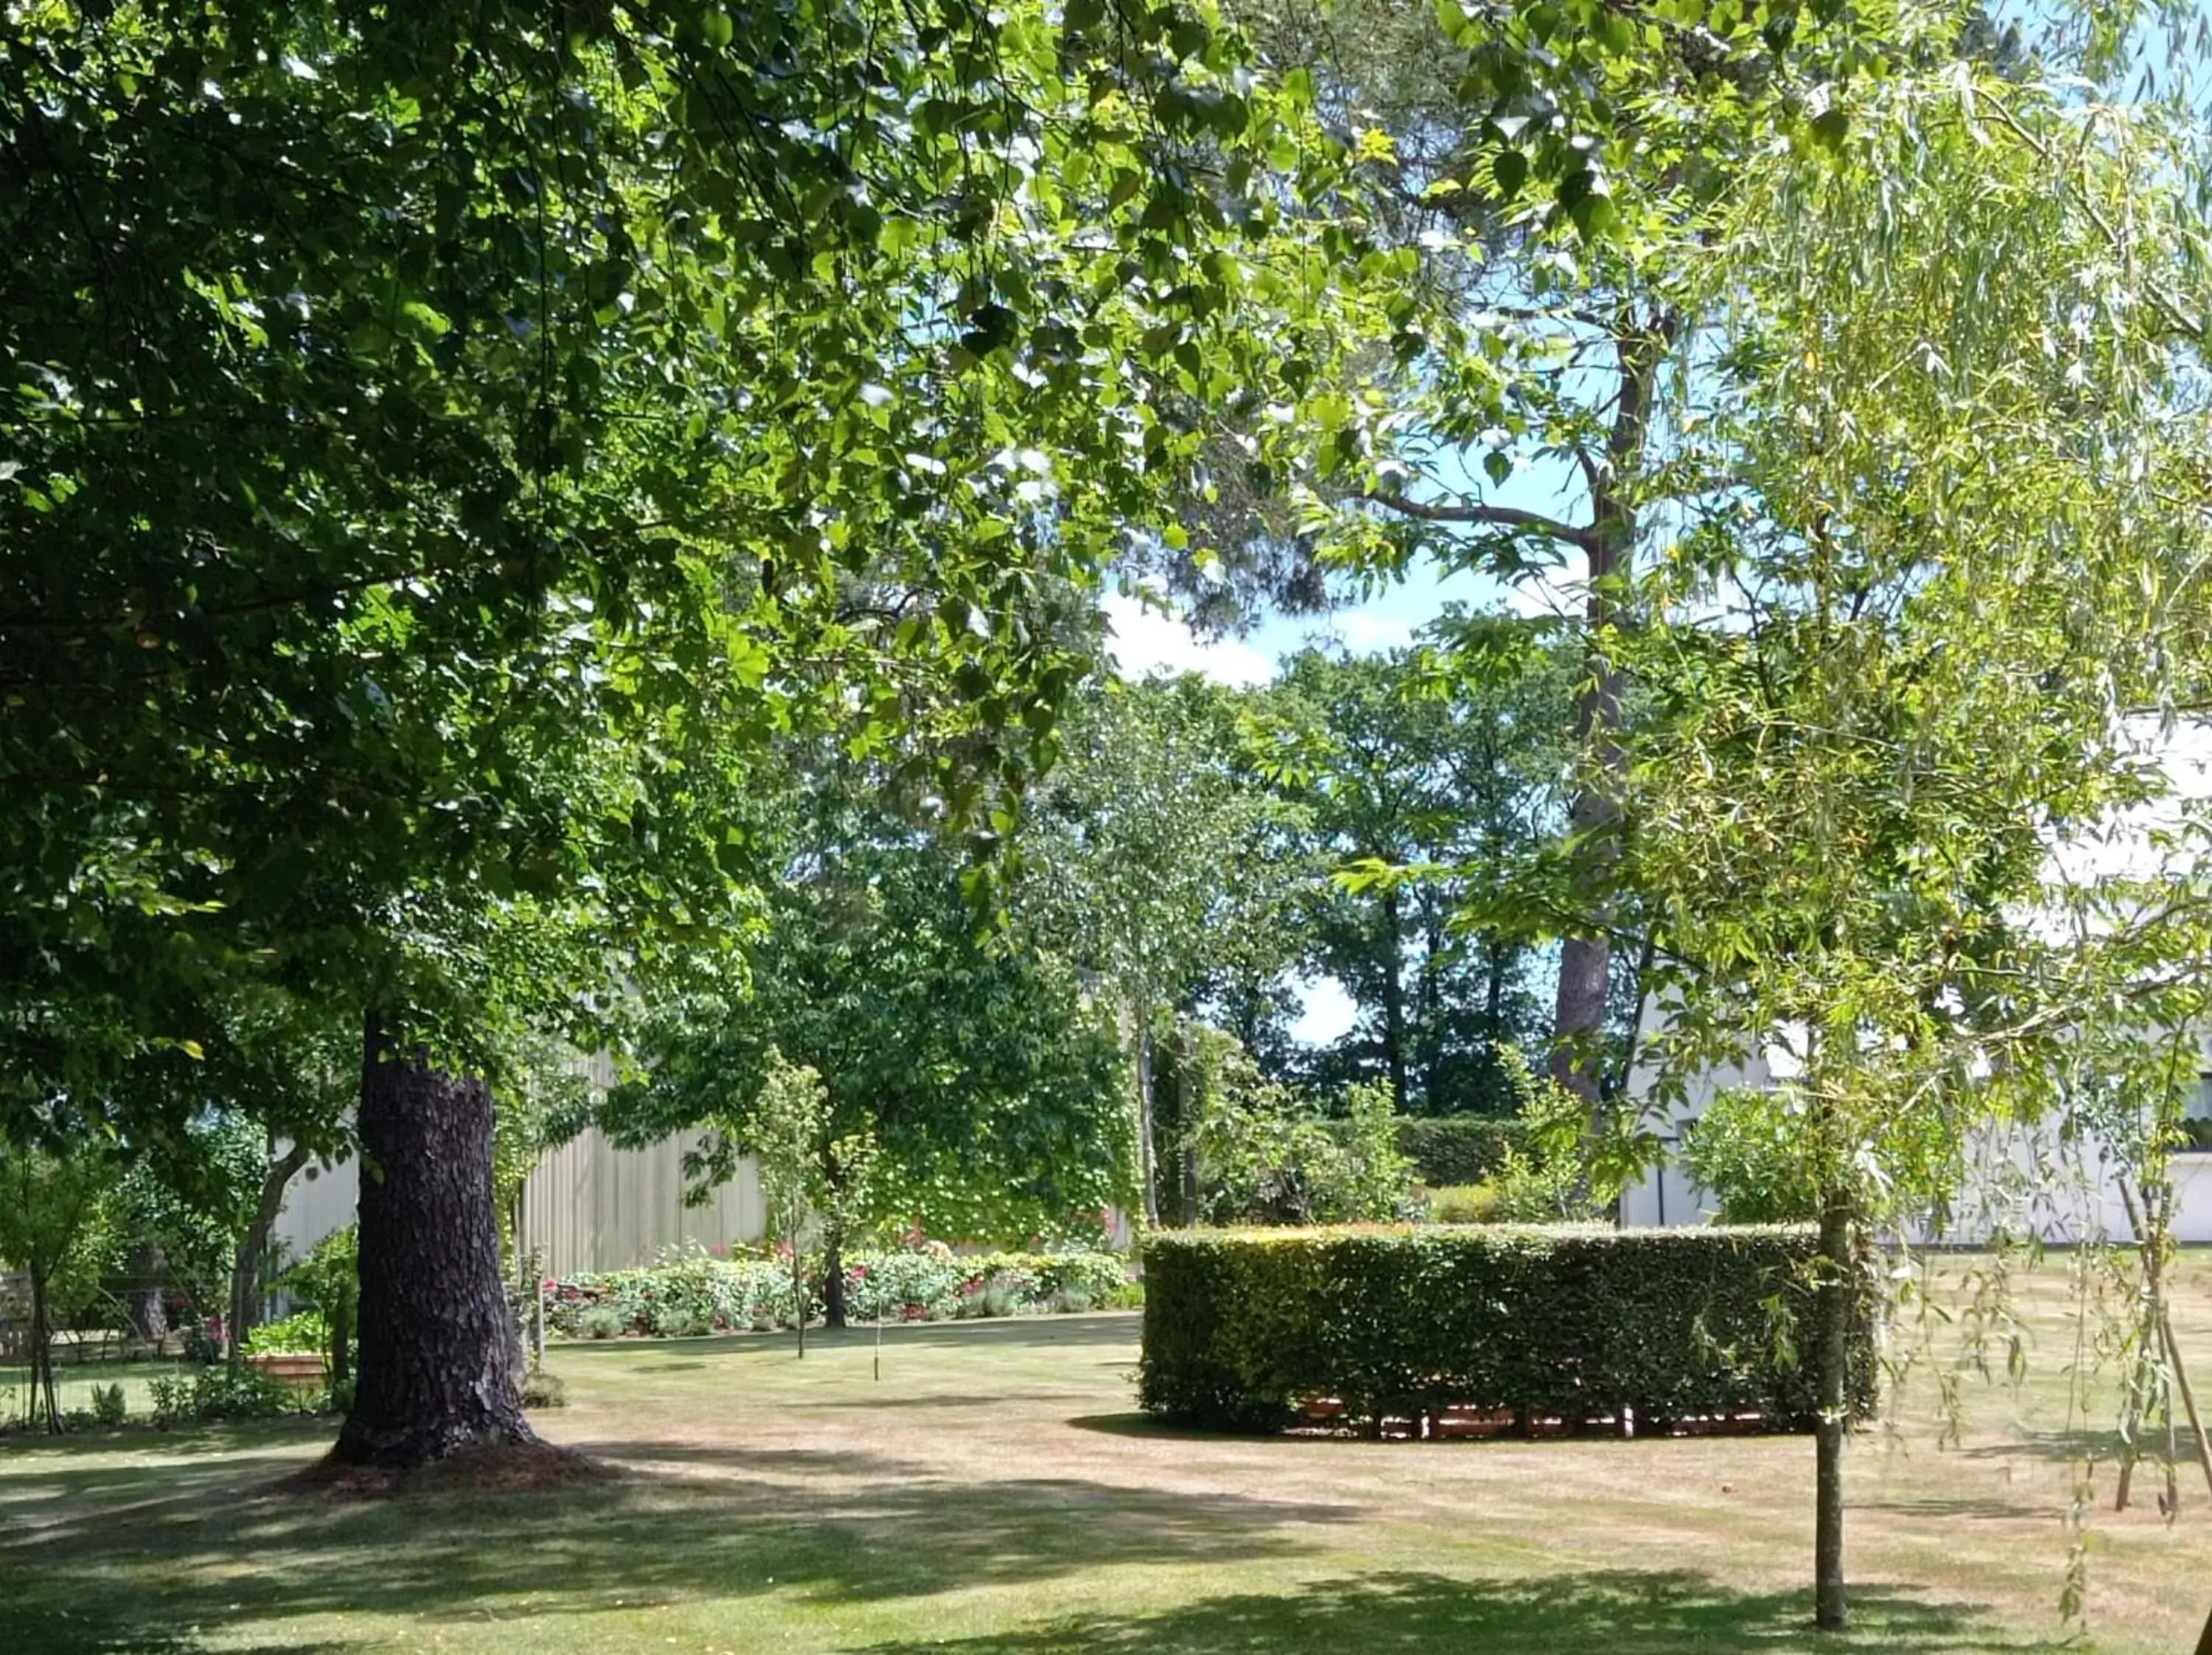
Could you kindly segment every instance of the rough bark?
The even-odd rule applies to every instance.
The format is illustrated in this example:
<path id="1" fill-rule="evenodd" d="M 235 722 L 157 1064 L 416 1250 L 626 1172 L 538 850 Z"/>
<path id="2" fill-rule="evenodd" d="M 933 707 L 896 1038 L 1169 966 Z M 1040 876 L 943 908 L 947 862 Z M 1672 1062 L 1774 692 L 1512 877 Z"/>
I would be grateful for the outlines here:
<path id="1" fill-rule="evenodd" d="M 450 1076 L 432 1068 L 422 1051 L 398 1051 L 374 1012 L 367 1020 L 364 1068 L 358 1123 L 363 1165 L 359 1208 L 360 1343 L 354 1402 L 332 1454 L 341 1463 L 404 1469 L 475 1448 L 536 1442 L 521 1409 L 520 1340 L 504 1291 L 493 1181 L 493 1119 L 489 1090 L 481 1080 Z"/>
<path id="2" fill-rule="evenodd" d="M 1851 1215 L 1848 1201 L 1832 1193 L 1821 1208 L 1820 1243 L 1822 1277 L 1816 1293 L 1819 1420 L 1816 1431 L 1815 1622 L 1823 1630 L 1842 1630 L 1847 1622 L 1844 1554 L 1843 1451 L 1849 1425 L 1847 1363 L 1852 1293 Z"/>
<path id="3" fill-rule="evenodd" d="M 149 1244 L 133 1248 L 126 1263 L 127 1272 L 138 1284 L 128 1293 L 132 1329 L 138 1337 L 160 1345 L 170 1331 L 163 1295 L 163 1282 L 167 1269 L 165 1254 L 158 1245 Z"/>
<path id="4" fill-rule="evenodd" d="M 1594 781 L 1577 794 L 1571 810 L 1571 830 L 1595 860 L 1591 883 L 1602 887 L 1602 863 L 1613 855 L 1608 841 L 1620 815 L 1615 779 L 1620 770 L 1620 676 L 1603 652 L 1602 636 L 1620 618 L 1617 586 L 1631 574 L 1639 522 L 1629 483 L 1644 457 L 1658 368 L 1679 330 L 1679 320 L 1665 314 L 1644 326 L 1625 313 L 1619 320 L 1614 347 L 1618 387 L 1603 456 L 1584 460 L 1591 500 L 1590 526 L 1584 540 L 1588 563 L 1586 678 L 1577 707 L 1577 737 L 1598 761 Z M 1601 901 L 1592 904 L 1594 922 L 1583 934 L 1563 940 L 1554 1014 L 1552 1075 L 1595 1112 L 1603 1094 L 1605 1023 L 1611 960 L 1610 910 Z"/>

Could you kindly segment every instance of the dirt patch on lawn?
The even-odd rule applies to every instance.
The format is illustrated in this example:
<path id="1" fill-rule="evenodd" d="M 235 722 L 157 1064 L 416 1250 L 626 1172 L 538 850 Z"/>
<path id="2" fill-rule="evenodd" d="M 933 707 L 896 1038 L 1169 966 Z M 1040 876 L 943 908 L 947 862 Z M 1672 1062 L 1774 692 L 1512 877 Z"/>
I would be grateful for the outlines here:
<path id="1" fill-rule="evenodd" d="M 340 1500 L 380 1500 L 415 1494 L 500 1494 L 570 1489 L 612 1482 L 625 1474 L 575 1449 L 540 1442 L 497 1445 L 467 1450 L 416 1467 L 398 1468 L 354 1465 L 328 1456 L 271 1485 L 273 1493 Z"/>

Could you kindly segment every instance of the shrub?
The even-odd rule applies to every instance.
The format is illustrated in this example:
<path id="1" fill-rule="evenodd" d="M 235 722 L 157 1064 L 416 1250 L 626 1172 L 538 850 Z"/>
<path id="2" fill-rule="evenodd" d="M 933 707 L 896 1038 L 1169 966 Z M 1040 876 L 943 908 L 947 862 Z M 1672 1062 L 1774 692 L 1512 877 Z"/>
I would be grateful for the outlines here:
<path id="1" fill-rule="evenodd" d="M 1771 1428 L 1809 1429 L 1817 1412 L 1814 1375 L 1794 1356 L 1810 1305 L 1815 1234 L 1803 1228 L 1639 1231 L 1419 1227 L 1162 1233 L 1148 1240 L 1140 1401 L 1148 1410 L 1178 1420 L 1244 1429 L 1280 1429 L 1311 1398 L 1335 1397 L 1347 1422 L 1369 1426 L 1456 1407 L 1579 1423 L 1632 1408 L 1640 1428 L 1683 1416 L 1757 1411 Z M 1855 1337 L 1851 1396 L 1862 1414 L 1874 1404 L 1875 1371 L 1870 1317 Z"/>
<path id="2" fill-rule="evenodd" d="M 988 1293 L 992 1315 L 1048 1310 L 1078 1298 L 1094 1306 L 1127 1306 L 1141 1302 L 1141 1288 L 1133 1281 L 1125 1256 L 1094 1250 L 959 1256 L 939 1242 L 911 1248 L 850 1255 L 846 1263 L 847 1313 L 853 1322 L 944 1320 L 983 1313 Z M 580 1275 L 554 1282 L 548 1293 L 547 1326 L 570 1337 L 608 1338 L 631 1332 L 672 1337 L 721 1328 L 765 1331 L 794 1323 L 795 1303 L 789 1262 L 771 1257 L 691 1255 L 646 1269 Z M 809 1317 L 820 1313 L 819 1299 L 809 1296 Z"/>
<path id="3" fill-rule="evenodd" d="M 122 1386 L 118 1382 L 105 1385 L 95 1385 L 92 1391 L 92 1413 L 98 1424 L 104 1427 L 119 1427 L 126 1422 L 128 1410 Z"/>
<path id="4" fill-rule="evenodd" d="M 1378 1087 L 1353 1086 L 1347 1094 L 1348 1118 L 1327 1122 L 1317 1117 L 1309 1099 L 1253 1077 L 1224 1087 L 1197 1132 L 1203 1215 L 1212 1223 L 1302 1225 L 1400 1218 L 1409 1191 L 1412 1171 L 1395 1147 L 1395 1122 L 1388 1092 Z M 1236 1062 L 1249 1066 L 1239 1052 Z"/>
<path id="5" fill-rule="evenodd" d="M 1431 1192 L 1429 1216 L 1433 1222 L 1443 1224 L 1478 1224 L 1490 1221 L 1497 1216 L 1500 1194 L 1493 1183 L 1478 1183 L 1437 1188 Z"/>
<path id="6" fill-rule="evenodd" d="M 187 1373 L 155 1377 L 150 1383 L 155 1424 L 166 1428 L 182 1424 L 277 1418 L 315 1414 L 327 1405 L 327 1398 L 302 1395 L 248 1368 L 234 1372 L 226 1367 L 211 1366 Z"/>
<path id="7" fill-rule="evenodd" d="M 565 1384 L 559 1377 L 541 1369 L 530 1372 L 524 1379 L 521 1396 L 523 1406 L 528 1409 L 557 1409 L 566 1406 Z"/>
<path id="8" fill-rule="evenodd" d="M 244 1348 L 247 1356 L 277 1354 L 325 1354 L 329 1342 L 329 1328 L 320 1312 L 305 1310 L 285 1318 L 257 1325 L 247 1333 Z"/>
<path id="9" fill-rule="evenodd" d="M 1502 1167 L 1508 1148 L 1526 1148 L 1524 1129 L 1517 1120 L 1456 1117 L 1400 1117 L 1395 1123 L 1397 1151 L 1411 1163 L 1417 1181 L 1435 1190 L 1485 1183 Z"/>

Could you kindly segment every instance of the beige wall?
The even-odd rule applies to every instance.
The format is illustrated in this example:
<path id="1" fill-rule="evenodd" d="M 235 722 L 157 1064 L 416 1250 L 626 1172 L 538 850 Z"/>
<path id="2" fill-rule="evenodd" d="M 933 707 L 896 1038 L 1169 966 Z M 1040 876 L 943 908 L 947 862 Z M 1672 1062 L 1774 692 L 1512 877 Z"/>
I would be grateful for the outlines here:
<path id="1" fill-rule="evenodd" d="M 594 1129 L 545 1156 L 525 1183 L 520 1242 L 525 1252 L 535 1248 L 547 1273 L 563 1275 L 653 1263 L 665 1250 L 694 1243 L 709 1247 L 757 1238 L 766 1229 L 765 1208 L 753 1161 L 742 1159 L 738 1176 L 702 1208 L 684 1207 L 682 1157 L 700 1136 L 691 1133 L 639 1150 L 617 1149 Z M 357 1165 L 350 1160 L 294 1177 L 275 1230 L 294 1259 L 303 1256 L 320 1238 L 354 1221 L 358 1192 Z"/>
<path id="2" fill-rule="evenodd" d="M 738 1176 L 703 1207 L 684 1207 L 682 1154 L 699 1141 L 699 1134 L 684 1134 L 641 1150 L 618 1150 L 592 1129 L 545 1156 L 524 1185 L 520 1232 L 523 1250 L 538 1249 L 545 1273 L 560 1275 L 652 1263 L 665 1250 L 695 1243 L 709 1247 L 755 1239 L 766 1231 L 765 1208 L 755 1165 L 750 1159 L 741 1160 Z"/>

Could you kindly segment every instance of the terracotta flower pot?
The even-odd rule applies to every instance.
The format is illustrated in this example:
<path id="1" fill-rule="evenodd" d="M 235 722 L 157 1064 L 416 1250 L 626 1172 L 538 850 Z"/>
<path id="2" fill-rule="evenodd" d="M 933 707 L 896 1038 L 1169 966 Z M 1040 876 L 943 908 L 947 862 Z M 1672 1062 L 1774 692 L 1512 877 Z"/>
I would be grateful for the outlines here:
<path id="1" fill-rule="evenodd" d="M 325 1358 L 317 1353 L 276 1353 L 247 1357 L 247 1366 L 270 1380 L 296 1390 L 309 1390 L 321 1388 L 326 1380 Z"/>

